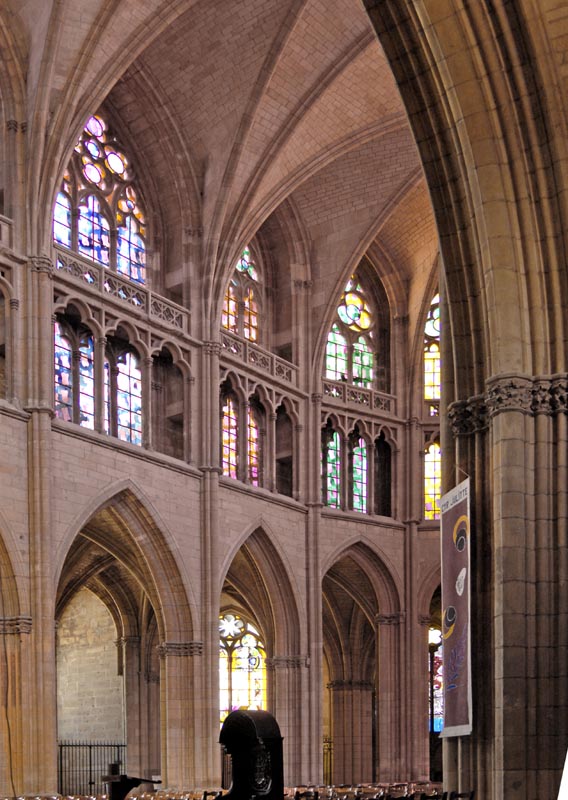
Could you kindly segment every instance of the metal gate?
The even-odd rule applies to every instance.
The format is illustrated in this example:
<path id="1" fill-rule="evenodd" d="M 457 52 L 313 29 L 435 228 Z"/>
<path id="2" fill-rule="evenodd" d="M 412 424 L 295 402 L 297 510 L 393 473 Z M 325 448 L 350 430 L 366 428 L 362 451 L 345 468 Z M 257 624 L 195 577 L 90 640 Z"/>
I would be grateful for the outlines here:
<path id="1" fill-rule="evenodd" d="M 89 796 L 103 794 L 104 790 L 101 778 L 108 773 L 109 764 L 114 763 L 124 765 L 126 761 L 126 745 L 122 743 L 77 742 L 61 741 L 59 745 L 58 772 L 58 793 L 64 795 L 85 795 Z M 124 773 L 124 768 L 119 771 Z"/>

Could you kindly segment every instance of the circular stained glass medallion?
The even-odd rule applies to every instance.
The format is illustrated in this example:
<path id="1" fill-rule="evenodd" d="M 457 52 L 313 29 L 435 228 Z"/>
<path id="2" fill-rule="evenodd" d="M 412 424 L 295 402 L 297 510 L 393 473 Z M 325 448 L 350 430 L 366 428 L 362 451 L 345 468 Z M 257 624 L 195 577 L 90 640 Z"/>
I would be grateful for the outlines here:
<path id="1" fill-rule="evenodd" d="M 102 179 L 102 175 L 100 169 L 95 165 L 91 163 L 88 163 L 83 166 L 83 173 L 86 179 L 90 182 L 98 185 Z"/>
<path id="2" fill-rule="evenodd" d="M 102 136 L 104 132 L 104 124 L 100 118 L 96 116 L 93 116 L 89 118 L 85 127 L 93 136 L 98 137 Z"/>
<path id="3" fill-rule="evenodd" d="M 126 165 L 123 159 L 117 152 L 113 151 L 107 151 L 106 158 L 106 162 L 111 171 L 118 175 L 122 175 L 126 169 Z"/>

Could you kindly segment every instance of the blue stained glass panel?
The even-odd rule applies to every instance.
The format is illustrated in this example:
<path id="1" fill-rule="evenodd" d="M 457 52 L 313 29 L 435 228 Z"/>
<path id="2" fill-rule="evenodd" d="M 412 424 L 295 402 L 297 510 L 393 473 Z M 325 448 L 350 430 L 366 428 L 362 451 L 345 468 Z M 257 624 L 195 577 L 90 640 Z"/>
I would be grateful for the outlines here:
<path id="1" fill-rule="evenodd" d="M 145 243 L 139 232 L 138 226 L 133 217 L 130 215 L 126 217 L 125 225 L 118 228 L 117 249 L 117 271 L 134 281 L 144 284 L 146 279 L 146 258 Z"/>
<path id="2" fill-rule="evenodd" d="M 79 395 L 80 417 L 80 425 L 94 430 L 94 350 L 93 337 L 89 336 L 80 344 L 79 355 Z"/>
<path id="3" fill-rule="evenodd" d="M 78 250 L 94 261 L 108 268 L 110 261 L 110 233 L 109 224 L 101 209 L 100 203 L 94 195 L 88 195 L 79 206 L 78 229 Z"/>
<path id="4" fill-rule="evenodd" d="M 73 421 L 73 391 L 72 368 L 72 348 L 70 342 L 64 335 L 60 323 L 54 322 L 54 359 L 55 403 L 55 413 L 57 417 L 66 421 Z"/>
<path id="5" fill-rule="evenodd" d="M 64 193 L 59 191 L 55 204 L 53 218 L 53 237 L 56 242 L 66 247 L 70 248 L 72 243 L 71 224 L 71 199 Z"/>

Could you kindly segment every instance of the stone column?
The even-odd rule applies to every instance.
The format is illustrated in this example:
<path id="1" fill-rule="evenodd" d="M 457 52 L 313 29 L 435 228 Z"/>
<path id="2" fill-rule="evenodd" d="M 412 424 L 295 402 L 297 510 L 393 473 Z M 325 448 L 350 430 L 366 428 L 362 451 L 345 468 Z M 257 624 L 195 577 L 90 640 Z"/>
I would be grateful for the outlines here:
<path id="1" fill-rule="evenodd" d="M 206 764 L 199 759 L 205 755 L 206 746 L 198 747 L 206 741 L 204 732 L 200 728 L 193 701 L 194 672 L 193 658 L 203 656 L 203 642 L 190 641 L 188 642 L 163 642 L 158 647 L 160 659 L 160 683 L 161 705 L 162 783 L 169 789 L 186 790 L 195 785 L 206 785 L 211 779 L 206 770 Z"/>
<path id="2" fill-rule="evenodd" d="M 22 341 L 23 341 L 21 329 L 20 301 L 16 298 L 12 298 L 9 302 L 10 312 L 10 323 L 9 338 L 6 355 L 7 369 L 7 388 L 6 397 L 13 405 L 19 405 L 23 395 L 22 393 L 21 376 L 25 373 L 19 366 L 22 360 Z"/>
<path id="3" fill-rule="evenodd" d="M 377 677 L 376 681 L 377 701 L 377 749 L 378 781 L 400 780 L 402 775 L 407 775 L 407 769 L 405 748 L 406 744 L 403 728 L 407 707 L 401 688 L 400 677 L 403 671 L 404 659 L 401 644 L 401 624 L 405 616 L 399 612 L 384 614 L 378 614 L 375 619 L 376 627 Z"/>
<path id="4" fill-rule="evenodd" d="M 127 636 L 117 640 L 117 646 L 121 648 L 121 660 L 123 672 L 123 682 L 124 704 L 126 723 L 127 759 L 126 769 L 128 774 L 139 776 L 145 775 L 145 764 L 142 757 L 142 715 L 143 701 L 141 693 L 141 679 L 140 636 Z"/>
<path id="5" fill-rule="evenodd" d="M 269 685 L 270 695 L 269 709 L 273 714 L 278 722 L 283 737 L 284 759 L 286 779 L 292 783 L 300 783 L 302 774 L 300 760 L 301 754 L 302 728 L 306 721 L 303 712 L 302 685 L 305 672 L 310 660 L 304 655 L 279 655 L 268 659 L 266 664 L 270 677 Z"/>
<path id="6" fill-rule="evenodd" d="M 29 651 L 29 635 L 31 631 L 31 617 L 0 617 L 0 696 L 8 701 L 4 710 L 0 717 L 0 792 L 7 797 L 23 794 L 24 776 L 29 767 L 27 760 L 23 736 L 23 725 L 28 711 L 26 679 L 28 660 L 23 655 L 22 650 Z"/>
<path id="7" fill-rule="evenodd" d="M 104 422 L 105 417 L 104 388 L 105 369 L 104 369 L 107 341 L 106 337 L 101 336 L 96 338 L 94 371 L 95 385 L 95 430 L 101 433 L 105 433 Z"/>
<path id="8" fill-rule="evenodd" d="M 152 389 L 151 391 L 153 360 L 151 357 L 145 357 L 142 361 L 142 385 L 141 389 L 142 393 L 142 446 L 146 449 L 152 449 L 153 445 L 152 436 L 153 438 L 152 421 Z"/>
<path id="9" fill-rule="evenodd" d="M 219 701 L 219 676 L 218 672 L 219 648 L 219 561 L 218 557 L 220 449 L 219 400 L 220 344 L 216 342 L 205 342 L 202 351 L 202 413 L 201 428 L 203 439 L 200 468 L 202 472 L 201 493 L 201 537 L 200 541 L 202 582 L 201 589 L 201 617 L 203 644 L 203 667 L 200 677 L 200 695 L 196 700 L 196 723 L 200 732 L 200 752 L 196 757 L 196 767 L 200 772 L 200 785 L 220 785 L 220 763 L 218 739 L 219 731 L 218 705 Z M 217 665 L 211 670 L 211 664 Z"/>
<path id="10" fill-rule="evenodd" d="M 332 783 L 337 784 L 372 782 L 372 746 L 373 684 L 367 681 L 355 680 L 336 680 L 327 685 L 331 689 L 332 707 L 333 741 L 334 751 L 332 770 Z"/>
<path id="11" fill-rule="evenodd" d="M 276 478 L 276 424 L 277 414 L 271 411 L 268 415 L 267 433 L 265 442 L 266 450 L 264 460 L 264 467 L 265 487 L 272 492 L 277 491 Z"/>
<path id="12" fill-rule="evenodd" d="M 183 457 L 185 462 L 189 463 L 194 460 L 194 455 L 192 452 L 192 429 L 193 409 L 195 400 L 194 395 L 195 377 L 189 376 L 184 381 L 184 396 L 183 400 L 184 404 L 183 419 Z"/>
<path id="13" fill-rule="evenodd" d="M 30 607 L 33 624 L 30 636 L 30 671 L 26 674 L 22 689 L 29 703 L 29 714 L 24 721 L 24 750 L 27 761 L 24 777 L 24 793 L 53 793 L 57 786 L 55 632 L 54 627 L 54 598 L 51 490 L 51 422 L 53 415 L 53 338 L 52 315 L 53 297 L 51 260 L 45 256 L 30 257 L 28 274 L 29 286 L 26 325 L 29 343 L 28 360 L 27 410 L 30 414 L 28 425 L 28 501 L 29 515 Z"/>

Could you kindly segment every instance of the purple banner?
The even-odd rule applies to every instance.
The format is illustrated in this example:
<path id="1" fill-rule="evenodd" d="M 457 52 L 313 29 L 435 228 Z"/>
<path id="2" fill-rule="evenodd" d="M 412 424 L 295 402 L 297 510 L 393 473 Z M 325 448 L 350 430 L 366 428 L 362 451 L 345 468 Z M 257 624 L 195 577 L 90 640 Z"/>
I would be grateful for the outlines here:
<path id="1" fill-rule="evenodd" d="M 470 541 L 469 478 L 442 497 L 441 504 L 441 554 L 442 576 L 442 623 L 444 691 L 444 727 L 441 735 L 447 737 L 467 735 L 472 731 L 471 710 L 470 613 Z"/>

